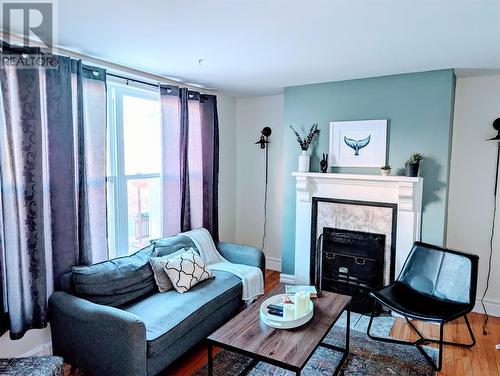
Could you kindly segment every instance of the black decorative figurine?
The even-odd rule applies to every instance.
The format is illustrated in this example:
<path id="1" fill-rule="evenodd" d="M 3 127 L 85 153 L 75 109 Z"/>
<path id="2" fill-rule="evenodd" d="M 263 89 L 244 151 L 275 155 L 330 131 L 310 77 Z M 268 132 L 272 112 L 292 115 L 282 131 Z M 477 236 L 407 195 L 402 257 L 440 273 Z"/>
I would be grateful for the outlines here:
<path id="1" fill-rule="evenodd" d="M 324 154 L 323 152 L 323 157 L 320 162 L 320 169 L 322 173 L 326 173 L 328 168 L 328 154 Z"/>

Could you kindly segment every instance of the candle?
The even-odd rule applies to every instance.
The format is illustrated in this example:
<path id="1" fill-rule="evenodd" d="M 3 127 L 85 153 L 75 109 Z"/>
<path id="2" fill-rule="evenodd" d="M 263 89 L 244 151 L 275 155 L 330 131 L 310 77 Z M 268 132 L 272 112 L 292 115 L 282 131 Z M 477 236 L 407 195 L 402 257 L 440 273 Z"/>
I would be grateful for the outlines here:
<path id="1" fill-rule="evenodd" d="M 295 308 L 293 304 L 283 304 L 283 316 L 284 320 L 293 320 L 295 316 Z"/>
<path id="2" fill-rule="evenodd" d="M 295 294 L 295 317 L 296 319 L 302 317 L 306 315 L 309 309 L 309 293 L 304 291 L 300 291 Z"/>

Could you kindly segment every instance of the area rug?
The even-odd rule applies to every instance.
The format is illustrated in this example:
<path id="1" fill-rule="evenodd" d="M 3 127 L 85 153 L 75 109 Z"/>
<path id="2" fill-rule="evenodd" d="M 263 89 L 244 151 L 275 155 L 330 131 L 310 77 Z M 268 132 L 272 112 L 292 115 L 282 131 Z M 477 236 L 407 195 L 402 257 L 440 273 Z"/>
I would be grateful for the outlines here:
<path id="1" fill-rule="evenodd" d="M 396 376 L 431 376 L 435 374 L 430 366 L 415 347 L 400 345 L 371 340 L 366 334 L 366 321 L 362 316 L 355 316 L 351 318 L 350 347 L 350 354 L 339 375 L 348 376 Z M 319 347 L 313 355 L 301 373 L 305 376 L 322 376 L 331 375 L 342 357 L 340 353 L 325 348 Z M 214 376 L 237 375 L 251 362 L 251 358 L 223 350 L 214 358 Z M 252 376 L 293 376 L 292 372 L 261 362 L 259 362 L 248 374 Z M 326 337 L 325 342 L 343 347 L 345 335 L 345 321 L 339 320 L 340 324 L 335 326 Z M 387 336 L 394 320 L 391 316 L 386 318 L 378 319 L 379 325 L 373 325 L 378 335 Z M 197 371 L 196 376 L 208 375 L 206 366 Z M 429 348 L 430 355 L 435 356 L 435 350 Z"/>

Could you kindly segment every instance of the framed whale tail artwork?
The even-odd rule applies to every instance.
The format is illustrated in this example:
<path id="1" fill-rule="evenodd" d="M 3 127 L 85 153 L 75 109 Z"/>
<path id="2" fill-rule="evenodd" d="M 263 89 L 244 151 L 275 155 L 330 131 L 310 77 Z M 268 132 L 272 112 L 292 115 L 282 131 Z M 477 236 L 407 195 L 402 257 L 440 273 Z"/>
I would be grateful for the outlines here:
<path id="1" fill-rule="evenodd" d="M 333 167 L 380 167 L 386 165 L 387 118 L 382 120 L 342 121 L 330 122 L 329 150 L 330 156 L 329 164 Z"/>

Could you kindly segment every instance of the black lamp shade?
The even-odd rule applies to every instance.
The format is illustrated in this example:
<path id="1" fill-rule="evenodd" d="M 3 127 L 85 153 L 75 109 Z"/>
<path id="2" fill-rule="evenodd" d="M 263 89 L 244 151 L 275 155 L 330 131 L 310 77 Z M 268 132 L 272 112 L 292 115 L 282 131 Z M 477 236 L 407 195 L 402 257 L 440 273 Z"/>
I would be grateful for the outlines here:
<path id="1" fill-rule="evenodd" d="M 494 120 L 493 125 L 494 129 L 498 132 L 496 136 L 492 138 L 491 138 L 487 140 L 491 140 L 500 141 L 500 118 L 496 118 L 498 119 Z"/>
<path id="2" fill-rule="evenodd" d="M 272 131 L 270 127 L 264 127 L 261 132 L 263 136 L 268 137 L 271 135 Z"/>

